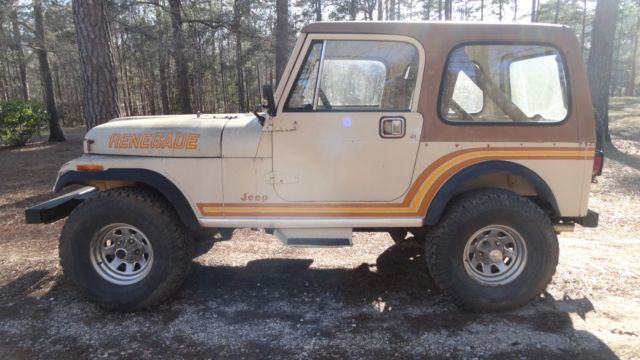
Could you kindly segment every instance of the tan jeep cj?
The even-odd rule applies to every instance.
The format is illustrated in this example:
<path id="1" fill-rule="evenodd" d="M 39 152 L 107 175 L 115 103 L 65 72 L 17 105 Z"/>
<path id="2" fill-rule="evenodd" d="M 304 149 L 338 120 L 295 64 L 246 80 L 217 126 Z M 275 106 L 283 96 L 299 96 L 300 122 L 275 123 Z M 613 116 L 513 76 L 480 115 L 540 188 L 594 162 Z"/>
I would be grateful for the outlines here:
<path id="1" fill-rule="evenodd" d="M 266 113 L 242 114 L 158 116 L 115 119 L 86 133 L 83 156 L 62 166 L 54 188 L 57 192 L 74 183 L 87 187 L 26 210 L 28 223 L 47 223 L 69 216 L 60 236 L 60 257 L 64 272 L 89 298 L 109 308 L 126 311 L 154 306 L 175 292 L 187 275 L 194 252 L 194 244 L 215 232 L 241 227 L 258 227 L 270 230 L 287 246 L 349 246 L 353 231 L 387 231 L 399 242 L 410 232 L 425 239 L 427 265 L 438 286 L 457 304 L 472 311 L 500 311 L 521 306 L 540 294 L 552 278 L 558 261 L 558 232 L 572 230 L 575 224 L 595 228 L 599 216 L 587 208 L 590 182 L 602 169 L 602 153 L 596 150 L 594 118 L 580 48 L 572 32 L 566 27 L 544 25 L 374 22 L 313 23 L 303 29 L 275 94 L 268 85 L 263 91 L 268 104 Z"/>

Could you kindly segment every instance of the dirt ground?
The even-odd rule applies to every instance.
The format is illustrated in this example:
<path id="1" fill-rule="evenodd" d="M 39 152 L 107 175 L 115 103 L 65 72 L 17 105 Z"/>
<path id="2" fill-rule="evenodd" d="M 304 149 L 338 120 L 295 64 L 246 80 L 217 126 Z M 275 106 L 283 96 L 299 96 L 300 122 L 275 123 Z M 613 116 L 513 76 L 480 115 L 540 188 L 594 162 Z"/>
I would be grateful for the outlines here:
<path id="1" fill-rule="evenodd" d="M 414 239 L 395 246 L 386 233 L 356 233 L 353 247 L 336 249 L 300 249 L 283 247 L 276 238 L 258 230 L 236 230 L 231 240 L 216 243 L 211 251 L 194 259 L 191 276 L 175 298 L 153 311 L 130 314 L 109 313 L 83 300 L 62 275 L 58 264 L 57 240 L 63 221 L 50 225 L 24 225 L 23 209 L 51 197 L 49 192 L 60 165 L 81 153 L 82 129 L 66 129 L 70 141 L 60 144 L 36 144 L 22 149 L 0 149 L 0 358 L 151 358 L 166 356 L 173 358 L 452 358 L 469 359 L 500 358 L 640 359 L 640 99 L 624 98 L 614 100 L 612 130 L 617 151 L 609 151 L 604 174 L 592 188 L 590 207 L 601 214 L 599 229 L 582 229 L 560 236 L 561 255 L 558 270 L 546 294 L 523 308 L 508 313 L 479 315 L 462 312 L 439 293 L 426 271 L 421 247 Z"/>

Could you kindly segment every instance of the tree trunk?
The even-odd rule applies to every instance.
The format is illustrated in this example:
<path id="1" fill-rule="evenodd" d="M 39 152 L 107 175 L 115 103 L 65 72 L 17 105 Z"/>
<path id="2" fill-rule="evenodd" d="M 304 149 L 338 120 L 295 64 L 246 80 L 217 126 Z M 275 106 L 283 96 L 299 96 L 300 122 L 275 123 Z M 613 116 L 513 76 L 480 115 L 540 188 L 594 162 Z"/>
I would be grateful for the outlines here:
<path id="1" fill-rule="evenodd" d="M 581 38 L 581 49 L 584 54 L 585 48 L 585 40 L 586 28 L 587 8 L 587 0 L 583 0 L 583 12 L 582 17 Z"/>
<path id="2" fill-rule="evenodd" d="M 421 15 L 421 20 L 430 20 L 431 13 L 433 4 L 433 0 L 425 0 L 427 1 L 423 1 L 423 3 Z"/>
<path id="3" fill-rule="evenodd" d="M 229 100 L 227 90 L 227 84 L 225 74 L 224 50 L 224 46 L 223 41 L 224 38 L 221 30 L 220 34 L 220 38 L 218 43 L 219 49 L 220 73 L 222 89 L 223 107 L 223 112 L 228 113 L 229 111 Z"/>
<path id="4" fill-rule="evenodd" d="M 609 92 L 610 96 L 621 95 L 620 88 L 618 83 L 621 79 L 618 75 L 618 70 L 620 62 L 622 42 L 624 41 L 623 36 L 624 25 L 623 14 L 618 13 L 618 17 L 616 22 L 617 34 L 613 36 L 615 40 L 614 45 L 614 56 L 612 64 L 612 74 L 611 83 L 609 87 Z M 624 0 L 620 0 L 619 7 L 624 9 L 625 7 Z"/>
<path id="5" fill-rule="evenodd" d="M 181 113 L 188 114 L 193 113 L 190 100 L 189 73 L 188 64 L 184 54 L 185 44 L 182 27 L 181 4 L 181 0 L 169 0 L 172 27 L 173 29 L 173 55 L 176 69 L 176 82 L 177 88 L 178 104 Z"/>
<path id="6" fill-rule="evenodd" d="M 120 112 L 117 99 L 118 97 L 115 65 L 112 51 L 110 29 L 106 9 L 106 4 L 104 0 L 74 0 L 72 5 L 73 9 L 74 22 L 77 36 L 84 97 L 84 121 L 88 129 L 120 116 Z"/>
<path id="7" fill-rule="evenodd" d="M 276 82 L 280 81 L 287 63 L 289 54 L 288 37 L 288 0 L 276 0 L 276 21 L 275 38 L 276 42 L 275 44 L 276 76 Z"/>
<path id="8" fill-rule="evenodd" d="M 389 20 L 389 0 L 384 0 L 384 14 L 385 12 L 384 20 Z"/>
<path id="9" fill-rule="evenodd" d="M 20 80 L 21 84 L 21 95 L 24 100 L 29 100 L 29 91 L 27 79 L 26 64 L 25 56 L 22 45 L 22 38 L 18 20 L 17 11 L 14 7 L 10 13 L 12 26 L 13 38 L 13 48 L 16 53 L 17 60 L 19 69 Z"/>
<path id="10" fill-rule="evenodd" d="M 514 13 L 513 22 L 516 22 L 517 20 L 518 3 L 518 1 L 517 0 L 513 0 L 514 2 Z"/>
<path id="11" fill-rule="evenodd" d="M 484 0 L 481 0 L 480 7 L 480 21 L 484 21 Z"/>
<path id="12" fill-rule="evenodd" d="M 589 84 L 590 89 L 597 120 L 597 145 L 600 149 L 606 144 L 611 144 L 608 125 L 609 89 L 611 77 L 611 72 L 614 48 L 614 39 L 616 27 L 616 22 L 618 10 L 618 0 L 598 0 L 593 25 L 591 44 L 587 64 Z"/>
<path id="13" fill-rule="evenodd" d="M 322 0 L 315 0 L 314 3 L 315 3 L 315 7 L 316 21 L 322 21 Z"/>
<path id="14" fill-rule="evenodd" d="M 162 113 L 166 115 L 170 113 L 169 105 L 168 86 L 167 69 L 168 65 L 168 61 L 167 53 L 165 49 L 161 49 L 160 52 L 159 58 L 160 94 L 162 106 Z"/>
<path id="15" fill-rule="evenodd" d="M 158 44 L 159 79 L 160 85 L 160 98 L 162 106 L 162 112 L 165 116 L 170 113 L 168 89 L 168 78 L 167 74 L 169 65 L 168 50 L 165 46 L 165 31 L 166 25 L 165 16 L 160 7 L 156 7 L 156 11 L 155 13 L 157 24 L 160 28 Z"/>
<path id="16" fill-rule="evenodd" d="M 350 0 L 349 3 L 349 14 L 351 22 L 356 20 L 357 12 L 357 4 L 356 0 Z"/>
<path id="17" fill-rule="evenodd" d="M 59 67 L 57 63 L 54 63 L 53 70 L 53 74 L 55 89 L 55 95 L 59 100 L 58 109 L 59 119 L 63 126 L 65 126 L 64 106 L 65 102 L 61 99 L 63 99 L 63 94 L 61 86 L 60 81 Z"/>
<path id="18" fill-rule="evenodd" d="M 34 11 L 35 33 L 35 51 L 38 57 L 44 100 L 49 117 L 49 141 L 54 142 L 65 141 L 64 135 L 60 127 L 58 114 L 55 103 L 53 83 L 51 72 L 49 65 L 48 56 L 46 48 L 43 15 L 43 9 L 41 0 L 34 0 L 33 5 Z"/>
<path id="19" fill-rule="evenodd" d="M 558 24 L 559 20 L 559 16 L 561 5 L 560 0 L 556 0 L 555 8 L 555 12 L 554 23 L 557 24 Z"/>
<path id="20" fill-rule="evenodd" d="M 532 0 L 531 6 L 531 10 L 530 19 L 531 23 L 535 23 L 537 19 L 536 18 L 536 11 L 537 7 L 536 6 L 536 0 Z"/>
<path id="21" fill-rule="evenodd" d="M 388 20 L 395 20 L 396 6 L 396 0 L 389 0 L 389 16 Z"/>
<path id="22" fill-rule="evenodd" d="M 452 0 L 445 0 L 444 4 L 445 6 L 445 20 L 452 20 Z"/>
<path id="23" fill-rule="evenodd" d="M 633 49 L 631 58 L 629 66 L 630 70 L 630 74 L 627 85 L 625 88 L 625 96 L 634 96 L 635 90 L 636 68 L 636 61 L 638 45 L 638 32 L 640 29 L 640 14 L 637 16 L 635 28 L 633 30 Z"/>
<path id="24" fill-rule="evenodd" d="M 243 75 L 243 62 L 242 49 L 240 19 L 242 15 L 242 9 L 243 5 L 239 2 L 243 0 L 234 0 L 234 25 L 236 38 L 235 47 L 236 65 L 235 63 L 236 73 L 238 104 L 238 111 L 243 112 L 245 111 L 245 89 Z"/>
<path id="25" fill-rule="evenodd" d="M 377 19 L 378 21 L 382 21 L 383 19 L 383 0 L 378 0 L 377 7 Z"/>

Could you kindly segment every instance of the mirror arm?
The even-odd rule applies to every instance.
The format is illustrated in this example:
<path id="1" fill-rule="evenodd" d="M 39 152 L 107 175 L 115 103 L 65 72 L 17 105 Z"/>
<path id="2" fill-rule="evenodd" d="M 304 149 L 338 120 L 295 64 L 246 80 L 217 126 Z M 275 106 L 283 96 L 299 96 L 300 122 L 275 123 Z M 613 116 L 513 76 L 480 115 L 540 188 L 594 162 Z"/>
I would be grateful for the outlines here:
<path id="1" fill-rule="evenodd" d="M 273 89 L 271 85 L 267 84 L 266 84 L 264 85 L 263 86 L 263 97 L 266 98 L 268 106 L 267 113 L 272 117 L 276 116 L 277 111 L 276 110 L 276 106 L 274 98 Z"/>
<path id="2" fill-rule="evenodd" d="M 264 127 L 264 125 L 266 118 L 264 116 L 260 115 L 259 115 L 257 111 L 254 111 L 253 113 L 257 118 L 260 124 L 260 125 Z"/>

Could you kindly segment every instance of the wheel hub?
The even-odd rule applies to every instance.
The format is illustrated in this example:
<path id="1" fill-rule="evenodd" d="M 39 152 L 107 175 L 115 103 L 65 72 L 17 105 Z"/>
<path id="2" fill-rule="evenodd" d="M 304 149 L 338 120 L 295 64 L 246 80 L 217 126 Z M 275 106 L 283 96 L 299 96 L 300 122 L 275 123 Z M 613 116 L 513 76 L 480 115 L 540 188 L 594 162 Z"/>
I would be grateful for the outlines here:
<path id="1" fill-rule="evenodd" d="M 523 237 L 513 228 L 502 225 L 490 225 L 479 230 L 468 239 L 463 254 L 463 262 L 466 273 L 473 279 L 482 285 L 495 286 L 507 284 L 519 276 L 526 264 L 526 244 Z"/>
<path id="2" fill-rule="evenodd" d="M 489 254 L 490 261 L 493 263 L 497 263 L 503 259 L 503 256 L 502 251 L 501 251 L 497 249 L 493 249 Z"/>
<path id="3" fill-rule="evenodd" d="M 153 261 L 153 250 L 150 242 L 146 236 L 139 230 L 131 225 L 118 223 L 109 225 L 98 231 L 92 240 L 91 245 L 91 261 L 94 268 L 101 277 L 110 282 L 119 285 L 129 285 L 139 282 L 147 276 L 151 268 Z"/>
<path id="4" fill-rule="evenodd" d="M 120 248 L 115 251 L 115 255 L 120 259 L 122 260 L 126 258 L 127 253 L 125 249 Z"/>

